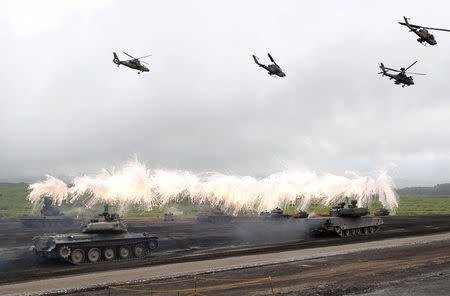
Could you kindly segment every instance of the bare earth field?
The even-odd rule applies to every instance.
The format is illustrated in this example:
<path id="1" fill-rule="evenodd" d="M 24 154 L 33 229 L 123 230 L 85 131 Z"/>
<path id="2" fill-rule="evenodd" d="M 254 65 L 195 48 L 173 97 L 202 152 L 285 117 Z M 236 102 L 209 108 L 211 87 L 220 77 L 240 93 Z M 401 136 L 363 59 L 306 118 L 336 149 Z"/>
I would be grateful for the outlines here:
<path id="1" fill-rule="evenodd" d="M 193 275 L 211 278 L 236 278 L 245 279 L 271 276 L 274 293 L 281 295 L 342 295 L 384 290 L 383 295 L 389 295 L 391 288 L 399 289 L 404 281 L 434 280 L 434 293 L 425 295 L 446 295 L 450 265 L 450 232 L 436 235 L 355 243 L 344 248 L 336 246 L 232 257 L 192 262 L 179 263 L 122 270 L 115 270 L 49 279 L 40 281 L 0 286 L 0 295 L 29 293 L 34 291 L 49 292 L 53 291 L 52 295 L 64 294 L 75 295 L 136 295 L 136 292 L 108 290 L 101 287 L 107 283 L 123 281 L 142 280 L 149 278 L 160 281 L 167 279 L 173 280 L 180 276 L 187 278 Z M 267 282 L 233 288 L 219 288 L 210 291 L 209 295 L 269 295 L 271 291 Z M 80 292 L 70 293 L 71 288 L 92 288 L 99 284 L 100 288 L 88 289 Z M 173 284 L 170 289 L 182 289 L 187 287 L 179 284 Z M 409 290 L 409 295 L 416 295 L 408 284 L 404 289 Z M 200 288 L 212 284 L 207 281 Z"/>
<path id="2" fill-rule="evenodd" d="M 63 285 L 88 286 L 85 280 L 81 280 L 76 276 L 86 276 L 98 284 L 115 282 L 107 273 L 122 272 L 127 275 L 141 268 L 167 268 L 164 278 L 206 273 L 206 277 L 223 278 L 254 278 L 272 276 L 274 292 L 283 295 L 345 295 L 353 293 L 365 293 L 369 295 L 390 295 L 390 289 L 397 289 L 395 295 L 401 295 L 402 291 L 419 292 L 427 285 L 419 285 L 422 281 L 428 283 L 429 289 L 424 290 L 429 294 L 403 294 L 408 295 L 442 295 L 436 287 L 448 288 L 450 267 L 450 215 L 435 216 L 394 216 L 385 218 L 385 224 L 380 232 L 370 236 L 344 238 L 330 237 L 311 237 L 295 232 L 298 225 L 282 223 L 265 224 L 243 221 L 220 225 L 198 223 L 194 221 L 165 222 L 134 221 L 129 223 L 130 231 L 150 231 L 160 236 L 162 242 L 160 250 L 145 260 L 73 266 L 63 262 L 48 261 L 35 257 L 28 249 L 30 245 L 29 237 L 36 231 L 22 228 L 19 222 L 12 221 L 1 223 L 0 246 L 0 295 L 12 293 L 11 287 L 39 286 L 47 280 L 60 280 L 64 274 Z M 204 295 L 271 295 L 267 282 L 244 287 L 205 291 Z M 210 274 L 212 266 L 221 271 L 220 262 L 227 259 L 239 261 L 239 268 Z M 180 268 L 175 264 L 186 264 L 190 268 L 204 263 L 208 267 L 176 275 Z M 256 267 L 246 267 L 251 261 L 248 256 L 266 256 L 263 263 Z M 88 291 L 78 292 L 72 295 L 107 295 L 107 291 L 101 288 Z M 144 272 L 136 271 L 138 275 L 128 281 L 150 279 L 154 272 Z M 409 239 L 408 243 L 394 245 L 384 249 L 392 239 Z M 288 252 L 308 252 L 307 255 L 289 254 L 289 259 L 281 260 Z M 440 239 L 415 238 L 429 234 L 438 235 Z M 108 280 L 97 280 L 92 276 L 105 273 Z M 110 295 L 137 295 L 113 290 Z M 378 244 L 377 247 L 367 245 L 361 249 L 359 244 Z M 205 281 L 202 285 L 212 285 Z M 19 282 L 17 286 L 8 286 Z M 62 229 L 57 232 L 68 232 Z"/>

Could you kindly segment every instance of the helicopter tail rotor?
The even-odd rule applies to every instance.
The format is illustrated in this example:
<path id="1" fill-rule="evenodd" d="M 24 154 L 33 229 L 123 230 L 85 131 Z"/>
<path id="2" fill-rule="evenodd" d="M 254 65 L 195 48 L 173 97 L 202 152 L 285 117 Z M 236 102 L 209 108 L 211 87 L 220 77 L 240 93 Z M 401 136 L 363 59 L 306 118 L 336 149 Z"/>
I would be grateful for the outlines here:
<path id="1" fill-rule="evenodd" d="M 383 63 L 381 62 L 379 66 L 381 70 L 382 71 L 377 74 L 382 74 L 384 76 L 386 73 L 386 69 Z"/>
<path id="2" fill-rule="evenodd" d="M 113 51 L 113 55 L 114 57 L 113 62 L 119 66 L 120 65 L 120 61 L 116 53 L 114 52 Z"/>
<path id="3" fill-rule="evenodd" d="M 258 60 L 258 57 L 254 55 L 253 54 L 253 58 L 256 64 L 260 66 L 261 66 L 261 65 Z"/>

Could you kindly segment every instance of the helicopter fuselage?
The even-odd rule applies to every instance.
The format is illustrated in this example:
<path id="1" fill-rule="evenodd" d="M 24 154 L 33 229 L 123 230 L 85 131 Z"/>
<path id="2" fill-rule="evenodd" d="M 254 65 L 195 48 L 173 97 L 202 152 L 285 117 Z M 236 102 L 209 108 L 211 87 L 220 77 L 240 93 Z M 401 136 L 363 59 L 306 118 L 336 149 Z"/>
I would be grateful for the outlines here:
<path id="1" fill-rule="evenodd" d="M 266 66 L 264 65 L 265 66 L 261 66 L 267 70 L 269 75 L 275 75 L 280 77 L 284 77 L 286 76 L 285 74 L 280 67 L 274 64 L 270 64 Z"/>
<path id="2" fill-rule="evenodd" d="M 143 72 L 149 72 L 149 70 L 146 66 L 142 65 L 139 61 L 131 60 L 127 61 L 120 61 L 117 63 L 115 64 L 122 65 L 123 65 L 136 70 Z"/>
<path id="3" fill-rule="evenodd" d="M 436 45 L 437 43 L 437 42 L 434 37 L 434 35 L 429 33 L 428 30 L 424 29 L 425 28 L 421 28 L 419 29 L 413 30 L 415 34 L 419 36 L 419 37 L 417 40 L 418 42 L 423 43 L 425 42 L 431 45 Z"/>
<path id="4" fill-rule="evenodd" d="M 399 74 L 384 73 L 384 75 L 390 77 L 390 79 L 394 79 L 396 81 L 393 83 L 400 85 L 400 84 L 404 86 L 405 85 L 409 86 L 410 85 L 414 85 L 413 77 L 412 76 L 408 76 L 404 74 L 399 73 Z"/>

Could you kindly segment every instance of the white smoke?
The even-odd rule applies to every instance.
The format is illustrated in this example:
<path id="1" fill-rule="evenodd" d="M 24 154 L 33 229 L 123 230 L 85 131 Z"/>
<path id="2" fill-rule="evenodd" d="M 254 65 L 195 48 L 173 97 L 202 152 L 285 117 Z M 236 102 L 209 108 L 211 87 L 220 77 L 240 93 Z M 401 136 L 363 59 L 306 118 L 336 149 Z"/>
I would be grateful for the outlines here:
<path id="1" fill-rule="evenodd" d="M 302 171 L 285 171 L 273 174 L 265 178 L 259 179 L 248 176 L 236 176 L 217 173 L 197 174 L 186 171 L 171 170 L 156 170 L 148 168 L 137 160 L 128 162 L 120 169 L 110 172 L 104 168 L 98 175 L 77 177 L 73 181 L 73 186 L 69 187 L 62 181 L 47 174 L 47 180 L 29 185 L 30 192 L 27 198 L 36 204 L 44 195 L 53 197 L 58 204 L 63 201 L 74 202 L 88 193 L 88 206 L 98 203 L 108 203 L 124 207 L 134 204 L 142 205 L 149 208 L 159 205 L 165 205 L 178 199 L 187 193 L 193 203 L 200 204 L 205 203 L 234 212 L 241 210 L 254 210 L 261 211 L 270 210 L 287 202 L 300 201 L 300 206 L 303 210 L 314 200 L 320 201 L 325 205 L 329 205 L 343 199 L 347 196 L 358 200 L 359 205 L 368 205 L 374 198 L 378 198 L 383 206 L 394 212 L 398 205 L 398 197 L 394 190 L 394 185 L 390 177 L 384 172 L 379 173 L 377 177 L 363 176 L 347 172 L 345 177 L 331 174 L 318 175 L 314 172 Z"/>

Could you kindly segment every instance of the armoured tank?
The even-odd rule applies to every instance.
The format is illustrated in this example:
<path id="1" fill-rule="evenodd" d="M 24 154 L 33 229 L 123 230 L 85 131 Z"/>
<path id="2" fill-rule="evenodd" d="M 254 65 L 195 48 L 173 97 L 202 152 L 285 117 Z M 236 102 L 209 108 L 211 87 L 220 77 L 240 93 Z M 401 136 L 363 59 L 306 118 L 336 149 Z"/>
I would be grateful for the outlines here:
<path id="1" fill-rule="evenodd" d="M 290 215 L 284 213 L 282 209 L 278 208 L 274 208 L 270 213 L 266 213 L 266 212 L 261 213 L 265 220 L 273 220 L 286 219 L 290 218 Z"/>
<path id="2" fill-rule="evenodd" d="M 232 216 L 226 214 L 226 213 L 219 209 L 216 210 L 215 210 L 210 214 L 199 214 L 196 219 L 200 222 L 215 223 L 227 223 L 231 222 L 232 218 Z"/>
<path id="3" fill-rule="evenodd" d="M 291 217 L 295 218 L 307 218 L 309 217 L 309 213 L 305 211 L 302 210 L 298 212 Z"/>
<path id="4" fill-rule="evenodd" d="M 33 228 L 62 228 L 71 226 L 73 223 L 73 219 L 69 217 L 64 216 L 57 207 L 53 206 L 52 203 L 53 203 L 52 199 L 48 197 L 44 197 L 44 204 L 41 210 L 41 216 L 30 216 L 24 215 L 20 220 L 22 224 L 26 227 Z"/>
<path id="5" fill-rule="evenodd" d="M 367 216 L 370 211 L 366 208 L 361 208 L 357 207 L 357 200 L 352 200 L 350 204 L 345 208 L 345 203 L 342 203 L 337 206 L 330 209 L 330 215 L 321 226 L 319 230 L 321 232 L 331 232 L 343 237 L 361 235 L 371 234 L 379 230 L 379 229 L 384 222 L 380 217 L 373 217 Z"/>
<path id="6" fill-rule="evenodd" d="M 381 208 L 377 210 L 374 215 L 377 216 L 389 216 L 390 212 L 390 211 L 385 208 Z"/>
<path id="7" fill-rule="evenodd" d="M 166 213 L 164 215 L 164 221 L 174 221 L 174 214 L 170 212 Z"/>
<path id="8" fill-rule="evenodd" d="M 119 219 L 118 215 L 108 213 L 108 208 L 106 205 L 104 212 L 98 216 L 103 217 L 102 221 L 95 219 L 82 226 L 80 233 L 66 234 L 49 234 L 33 237 L 33 249 L 36 254 L 43 257 L 62 259 L 74 264 L 78 265 L 86 263 L 97 263 L 103 261 L 110 261 L 142 258 L 147 256 L 158 247 L 158 237 L 152 235 L 147 233 L 130 233 L 127 229 L 126 224 Z"/>
<path id="9" fill-rule="evenodd" d="M 293 219 L 302 218 L 306 218 L 310 215 L 305 211 L 300 211 L 293 215 L 285 214 L 282 209 L 278 208 L 274 208 L 271 212 L 261 212 L 260 215 L 262 217 L 266 220 L 274 220 L 287 219 L 291 218 Z"/>

